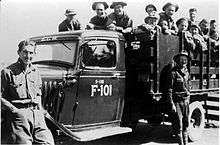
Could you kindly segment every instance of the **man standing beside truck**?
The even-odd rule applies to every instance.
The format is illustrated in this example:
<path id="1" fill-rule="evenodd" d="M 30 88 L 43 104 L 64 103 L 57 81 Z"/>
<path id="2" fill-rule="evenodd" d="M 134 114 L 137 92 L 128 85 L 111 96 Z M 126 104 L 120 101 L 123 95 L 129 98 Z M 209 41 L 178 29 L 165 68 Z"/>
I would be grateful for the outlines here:
<path id="1" fill-rule="evenodd" d="M 1 91 L 2 95 L 1 100 L 1 110 L 7 125 L 8 126 L 7 131 L 9 131 L 8 139 L 5 141 L 10 144 L 41 144 L 54 145 L 53 137 L 49 129 L 47 128 L 44 116 L 44 110 L 41 103 L 41 78 L 38 69 L 31 63 L 36 51 L 35 52 L 36 46 L 33 41 L 25 40 L 19 43 L 17 52 L 19 56 L 18 61 L 14 63 L 1 71 Z"/>
<path id="2" fill-rule="evenodd" d="M 187 52 L 183 51 L 178 54 L 174 56 L 173 60 L 174 60 L 176 64 L 171 70 L 167 77 L 167 88 L 164 95 L 166 96 L 171 106 L 171 111 L 170 115 L 172 123 L 173 129 L 177 136 L 179 145 L 186 145 L 188 142 L 188 135 L 189 117 L 189 109 L 190 89 L 190 76 L 187 67 L 188 62 L 190 58 Z"/>

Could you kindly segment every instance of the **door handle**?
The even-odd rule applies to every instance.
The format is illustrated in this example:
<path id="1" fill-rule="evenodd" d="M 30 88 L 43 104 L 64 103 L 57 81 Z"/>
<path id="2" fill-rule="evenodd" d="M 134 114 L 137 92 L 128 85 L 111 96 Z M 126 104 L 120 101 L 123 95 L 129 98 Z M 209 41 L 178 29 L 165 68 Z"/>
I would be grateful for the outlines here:
<path id="1" fill-rule="evenodd" d="M 117 73 L 113 74 L 112 78 L 119 78 L 120 74 L 121 73 Z"/>

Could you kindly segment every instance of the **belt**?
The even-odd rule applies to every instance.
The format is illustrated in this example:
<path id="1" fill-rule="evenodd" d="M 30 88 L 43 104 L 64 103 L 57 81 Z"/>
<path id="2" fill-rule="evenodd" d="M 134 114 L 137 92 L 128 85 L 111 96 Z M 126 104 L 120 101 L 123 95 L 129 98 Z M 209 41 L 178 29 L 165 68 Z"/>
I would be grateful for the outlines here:
<path id="1" fill-rule="evenodd" d="M 39 109 L 38 105 L 33 103 L 23 103 L 25 104 L 19 103 L 15 103 L 13 104 L 16 108 L 21 109 L 28 109 L 26 108 L 33 109 Z"/>
<path id="2" fill-rule="evenodd" d="M 176 102 L 183 101 L 189 99 L 189 97 L 188 93 L 184 92 L 174 92 L 173 95 L 173 101 Z"/>

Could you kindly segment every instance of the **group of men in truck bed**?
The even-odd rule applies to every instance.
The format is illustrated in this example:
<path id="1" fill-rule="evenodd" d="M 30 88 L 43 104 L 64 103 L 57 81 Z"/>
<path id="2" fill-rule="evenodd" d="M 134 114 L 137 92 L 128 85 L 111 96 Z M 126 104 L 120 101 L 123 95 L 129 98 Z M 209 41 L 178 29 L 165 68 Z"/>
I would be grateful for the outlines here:
<path id="1" fill-rule="evenodd" d="M 96 11 L 96 16 L 92 17 L 89 22 L 85 27 L 85 29 L 100 29 L 116 31 L 121 32 L 126 36 L 130 34 L 135 34 L 144 33 L 148 34 L 148 39 L 152 39 L 157 30 L 165 34 L 170 35 L 175 35 L 180 36 L 184 31 L 184 37 L 187 47 L 186 47 L 192 54 L 192 56 L 196 58 L 198 53 L 201 51 L 207 51 L 207 44 L 208 38 L 210 38 L 212 47 L 211 53 L 212 55 L 212 60 L 218 59 L 219 46 L 218 41 L 219 41 L 219 37 L 217 29 L 217 20 L 210 20 L 210 23 L 207 19 L 203 19 L 200 21 L 197 20 L 197 14 L 198 12 L 196 8 L 189 8 L 189 18 L 182 17 L 176 21 L 174 18 L 175 13 L 178 11 L 179 7 L 177 4 L 168 2 L 162 8 L 163 11 L 158 14 L 157 9 L 154 4 L 149 4 L 145 7 L 146 15 L 148 15 L 144 19 L 144 23 L 134 28 L 133 25 L 133 20 L 128 16 L 124 10 L 124 8 L 128 4 L 124 2 L 113 2 L 110 6 L 110 8 L 114 10 L 111 14 L 107 15 L 106 11 L 109 7 L 107 3 L 105 2 L 94 2 L 92 6 L 92 10 Z M 59 25 L 58 30 L 59 32 L 66 31 L 78 30 L 82 29 L 82 26 L 78 20 L 74 18 L 77 13 L 71 9 L 67 9 L 65 14 L 67 18 Z"/>

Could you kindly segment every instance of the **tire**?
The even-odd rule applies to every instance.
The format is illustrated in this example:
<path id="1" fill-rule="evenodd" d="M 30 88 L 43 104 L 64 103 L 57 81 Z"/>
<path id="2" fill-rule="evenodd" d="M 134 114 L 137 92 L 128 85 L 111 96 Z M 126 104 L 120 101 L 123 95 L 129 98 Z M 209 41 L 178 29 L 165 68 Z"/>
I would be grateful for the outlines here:
<path id="1" fill-rule="evenodd" d="M 189 106 L 189 112 L 190 110 L 189 117 L 189 138 L 192 142 L 195 141 L 199 140 L 201 137 L 204 130 L 205 122 L 205 116 L 203 107 L 201 103 L 201 102 L 196 101 L 196 102 L 191 103 Z"/>

